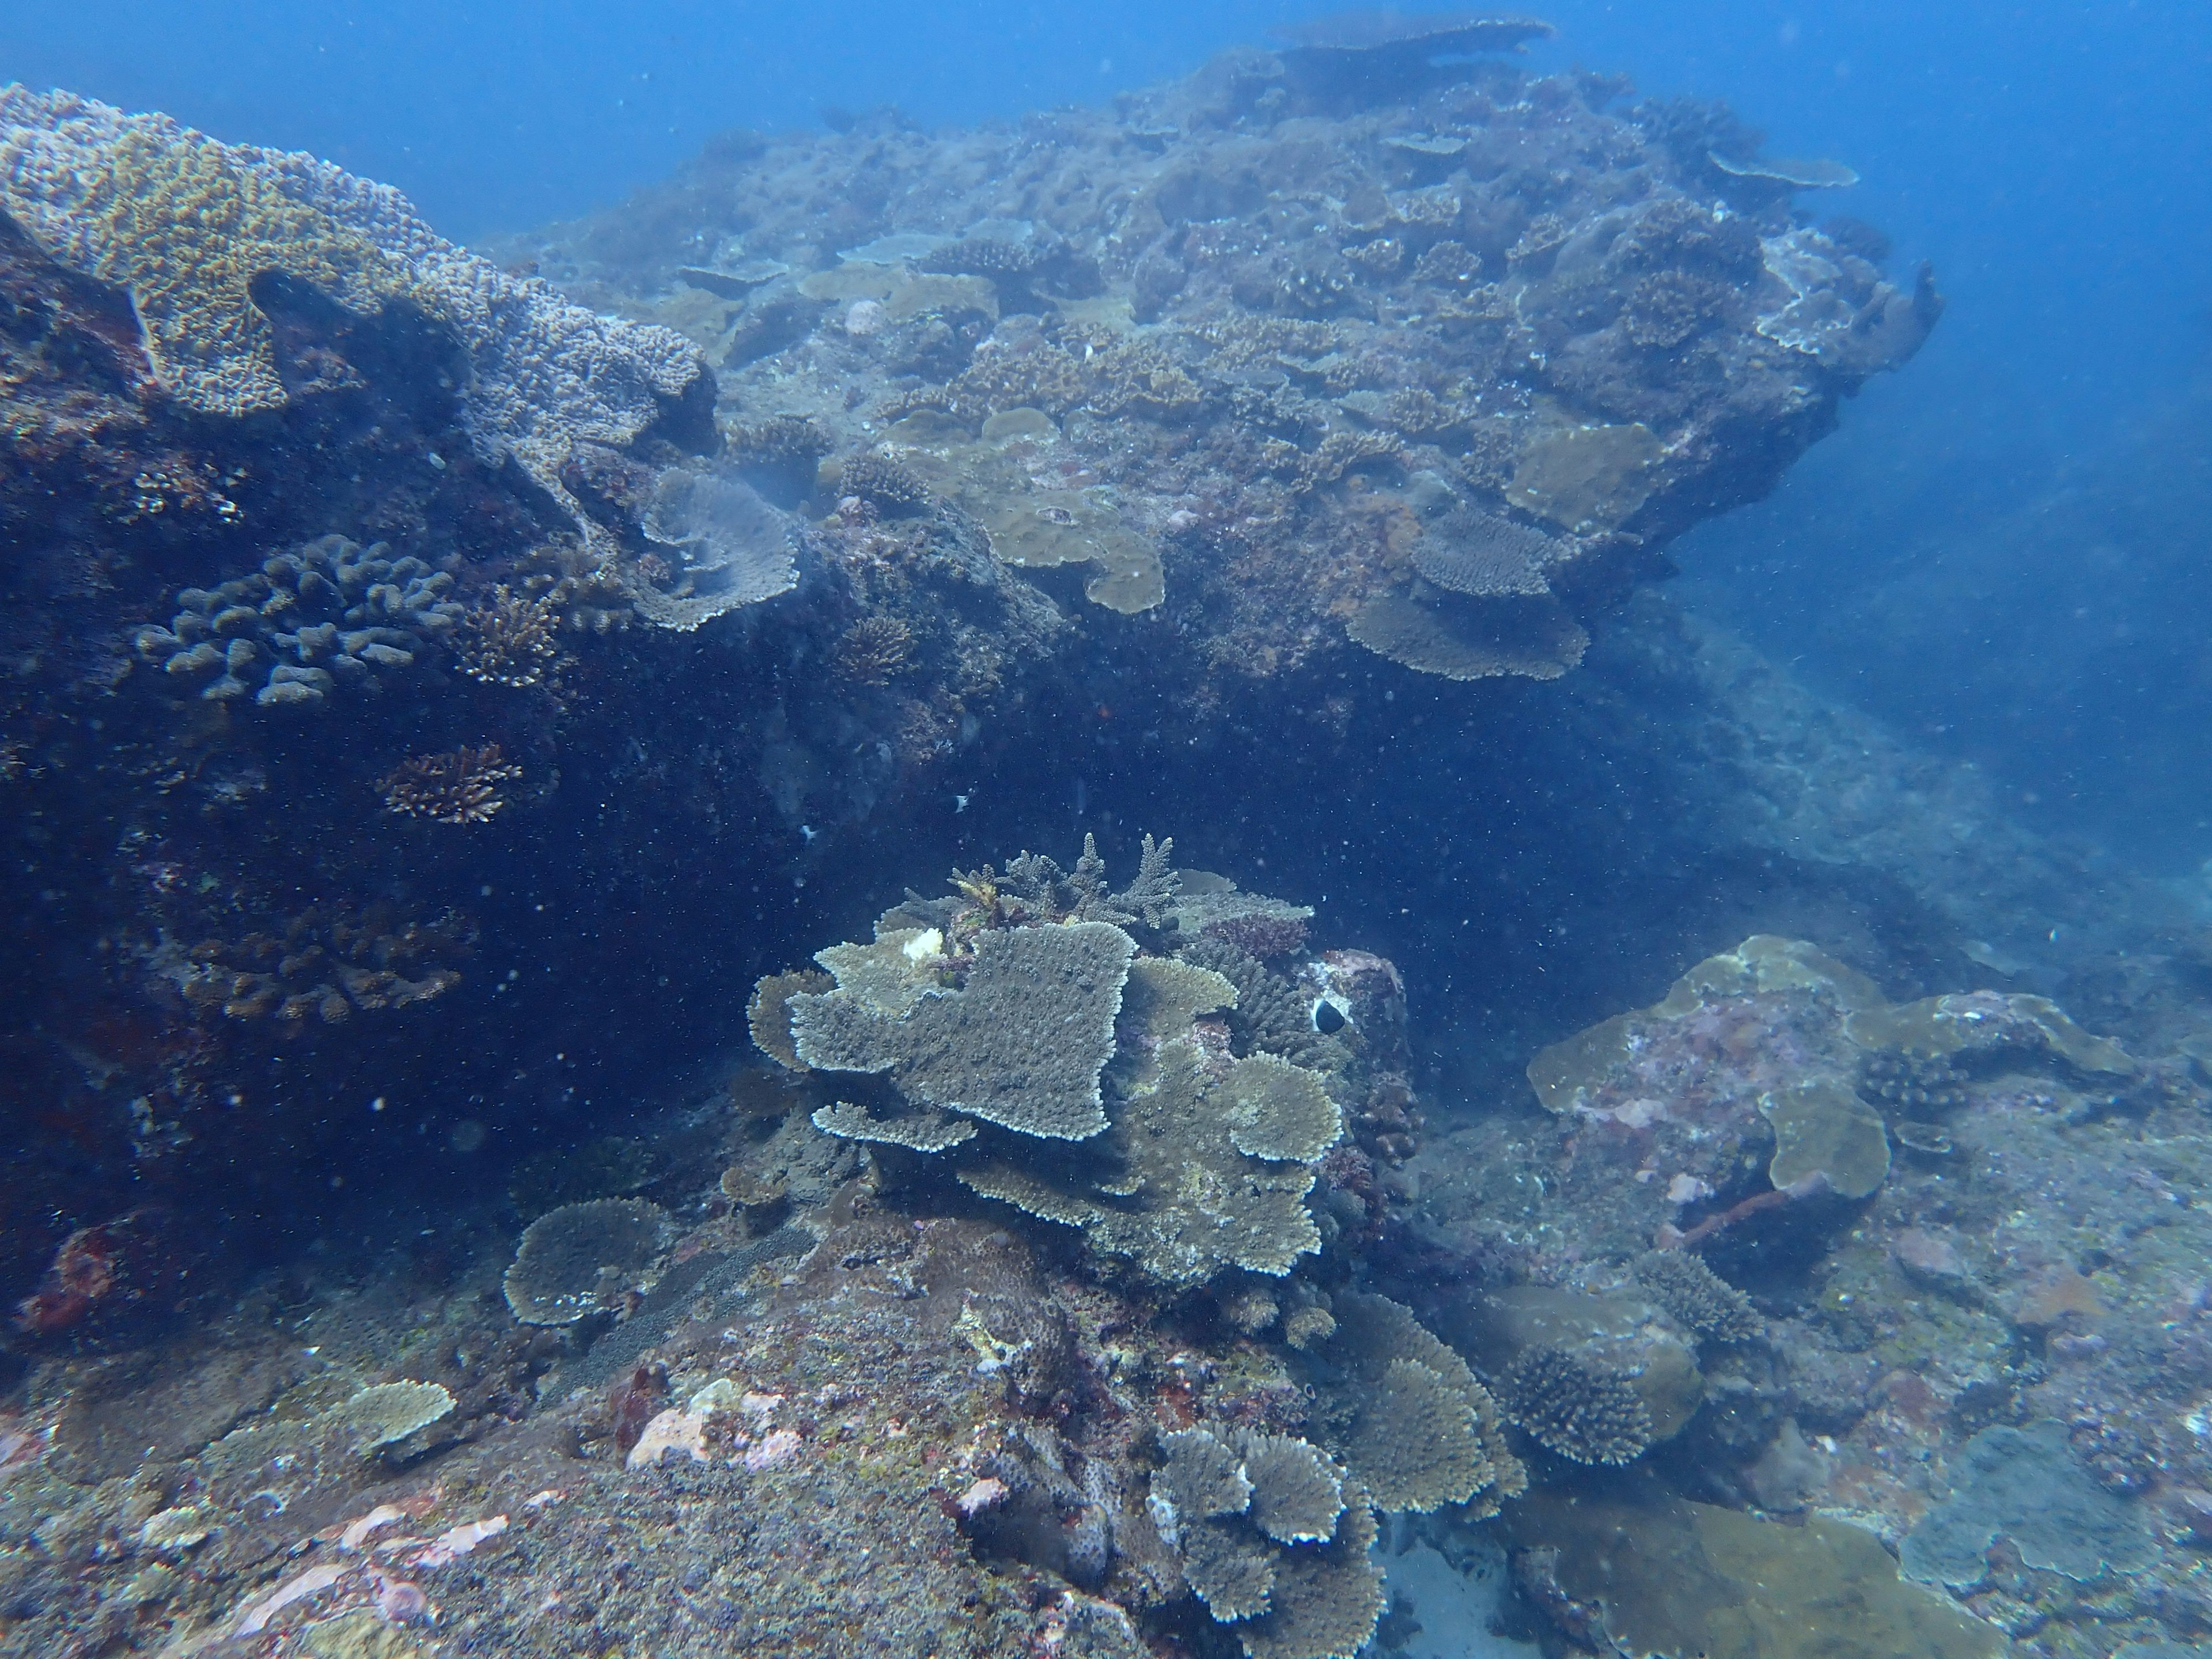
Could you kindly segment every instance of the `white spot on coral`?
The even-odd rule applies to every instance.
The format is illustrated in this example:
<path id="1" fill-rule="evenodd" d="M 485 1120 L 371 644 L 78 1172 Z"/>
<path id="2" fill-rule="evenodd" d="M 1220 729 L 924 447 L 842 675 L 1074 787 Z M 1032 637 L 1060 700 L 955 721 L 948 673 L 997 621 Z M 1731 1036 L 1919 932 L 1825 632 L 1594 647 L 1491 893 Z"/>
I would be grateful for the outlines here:
<path id="1" fill-rule="evenodd" d="M 1008 1494 L 1008 1488 L 1003 1481 L 992 1477 L 976 1480 L 955 1503 L 964 1516 L 971 1517 L 1002 1502 Z"/>
<path id="2" fill-rule="evenodd" d="M 902 946 L 902 953 L 909 961 L 919 963 L 944 954 L 944 936 L 939 929 L 931 928 L 918 933 Z"/>

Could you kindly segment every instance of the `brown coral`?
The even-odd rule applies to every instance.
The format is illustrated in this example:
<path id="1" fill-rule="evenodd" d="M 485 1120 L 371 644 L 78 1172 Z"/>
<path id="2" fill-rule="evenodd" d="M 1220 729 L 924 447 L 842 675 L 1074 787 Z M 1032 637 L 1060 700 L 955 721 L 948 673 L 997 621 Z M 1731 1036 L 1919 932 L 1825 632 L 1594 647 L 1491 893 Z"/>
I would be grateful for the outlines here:
<path id="1" fill-rule="evenodd" d="M 536 686 L 553 678 L 562 663 L 558 639 L 559 613 L 550 594 L 526 595 L 501 584 L 494 588 L 489 602 L 469 611 L 462 620 L 455 655 L 461 672 L 477 681 L 516 688 Z"/>
<path id="2" fill-rule="evenodd" d="M 385 906 L 360 909 L 312 908 L 284 923 L 281 934 L 256 930 L 236 940 L 209 940 L 191 948 L 176 984 L 189 1004 L 246 1022 L 268 1018 L 296 1030 L 313 1015 L 323 1024 L 339 1024 L 357 1012 L 380 1012 L 432 1000 L 460 982 L 461 975 L 441 960 L 465 951 L 471 941 L 465 922 L 451 913 L 428 922 L 398 919 Z"/>
<path id="3" fill-rule="evenodd" d="M 917 514 L 930 507 L 933 498 L 926 483 L 905 467 L 877 455 L 865 453 L 848 458 L 842 465 L 838 489 L 843 495 L 856 497 L 887 514 L 896 516 Z"/>
<path id="4" fill-rule="evenodd" d="M 911 629 L 895 617 L 878 615 L 860 618 L 842 635 L 835 651 L 838 673 L 853 684 L 884 686 L 914 665 L 914 640 Z"/>
<path id="5" fill-rule="evenodd" d="M 410 757 L 378 781 L 388 812 L 453 825 L 486 823 L 507 804 L 498 785 L 520 779 L 523 769 L 505 760 L 499 744 L 494 742 L 479 748 L 464 746 L 453 750 Z"/>
<path id="6" fill-rule="evenodd" d="M 1650 1412 L 1630 1380 L 1588 1361 L 1565 1347 L 1542 1344 L 1526 1350 L 1507 1374 L 1504 1385 L 1513 1422 L 1546 1449 L 1578 1463 L 1623 1465 L 1638 1456 L 1655 1437 Z"/>

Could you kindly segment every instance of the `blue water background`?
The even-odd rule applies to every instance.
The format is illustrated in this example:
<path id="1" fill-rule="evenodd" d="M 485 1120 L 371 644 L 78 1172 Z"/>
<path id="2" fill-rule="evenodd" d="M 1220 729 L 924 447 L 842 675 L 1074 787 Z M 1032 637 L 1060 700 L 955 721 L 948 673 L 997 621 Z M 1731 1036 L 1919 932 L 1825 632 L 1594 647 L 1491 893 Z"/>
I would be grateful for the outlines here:
<path id="1" fill-rule="evenodd" d="M 1689 599 L 1925 744 L 1983 767 L 2022 812 L 2151 868 L 2189 872 L 2212 850 L 2212 15 L 2202 0 L 2028 5 L 1887 0 L 1803 9 L 1716 0 L 1662 6 L 1565 0 L 1531 8 L 1561 27 L 1531 61 L 1631 73 L 1643 92 L 1723 96 L 1770 135 L 1770 154 L 1835 156 L 1860 169 L 1864 184 L 1815 205 L 1874 221 L 1895 236 L 1899 269 L 1932 258 L 1952 311 L 1918 362 L 1873 386 L 1771 501 L 1705 528 L 1678 547 Z M 806 126 L 823 110 L 894 103 L 925 125 L 998 118 L 1147 84 L 1315 8 L 1250 3 L 1070 7 L 700 3 L 477 5 L 389 0 L 373 8 L 247 0 L 218 7 L 21 0 L 0 21 L 0 77 L 71 88 L 133 108 L 161 108 L 222 137 L 313 151 L 404 188 L 448 234 L 469 239 L 584 211 L 666 173 L 718 128 Z"/>

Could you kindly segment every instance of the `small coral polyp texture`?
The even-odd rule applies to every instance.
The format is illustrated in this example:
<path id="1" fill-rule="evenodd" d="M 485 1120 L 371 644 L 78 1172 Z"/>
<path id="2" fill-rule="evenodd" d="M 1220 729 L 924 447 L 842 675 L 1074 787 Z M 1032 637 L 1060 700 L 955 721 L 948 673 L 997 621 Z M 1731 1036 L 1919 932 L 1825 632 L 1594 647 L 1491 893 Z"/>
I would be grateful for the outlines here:
<path id="1" fill-rule="evenodd" d="M 544 285 L 514 276 L 436 236 L 400 194 L 309 156 L 222 143 L 161 115 L 126 113 L 92 100 L 0 87 L 0 205 L 55 261 L 128 294 L 139 318 L 149 359 L 161 386 L 182 404 L 202 414 L 242 416 L 289 403 L 271 325 L 255 289 L 273 276 L 307 283 L 353 313 L 370 315 L 406 301 L 452 331 L 474 369 L 462 392 L 464 419 L 477 446 L 494 465 L 511 455 L 563 506 L 576 509 L 558 474 L 577 440 L 626 445 L 707 372 L 696 348 L 672 331 L 610 320 L 562 301 Z"/>
<path id="2" fill-rule="evenodd" d="M 774 975 L 754 1000 L 755 1037 L 777 1060 L 844 1083 L 849 1096 L 811 1115 L 823 1133 L 948 1161 L 963 1185 L 1030 1215 L 1082 1231 L 1094 1254 L 1130 1262 L 1164 1286 L 1195 1287 L 1237 1270 L 1279 1278 L 1322 1249 L 1334 1224 L 1310 1201 L 1323 1160 L 1346 1137 L 1346 1110 L 1366 1099 L 1364 1038 L 1356 1028 L 1289 1054 L 1269 1051 L 1264 1031 L 1231 1021 L 1242 1001 L 1321 1006 L 1325 970 L 1278 972 L 1236 951 L 1247 988 L 1209 966 L 1242 924 L 1304 920 L 1310 912 L 1238 890 L 1224 878 L 1174 870 L 1170 843 L 1146 837 L 1135 880 L 1113 890 L 1092 839 L 1072 871 L 1026 852 L 1006 867 L 956 874 L 947 899 L 910 900 L 879 918 L 872 942 L 835 945 L 816 955 L 831 981 Z"/>

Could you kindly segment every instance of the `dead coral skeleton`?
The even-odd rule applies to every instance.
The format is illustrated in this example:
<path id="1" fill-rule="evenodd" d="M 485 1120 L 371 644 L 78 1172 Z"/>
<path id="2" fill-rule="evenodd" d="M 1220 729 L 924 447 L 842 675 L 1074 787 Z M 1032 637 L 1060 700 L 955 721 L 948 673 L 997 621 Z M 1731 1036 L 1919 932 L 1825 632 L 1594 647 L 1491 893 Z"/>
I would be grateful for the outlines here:
<path id="1" fill-rule="evenodd" d="M 487 823 L 507 804 L 497 786 L 522 777 L 522 769 L 505 760 L 499 744 L 493 742 L 480 748 L 464 746 L 453 750 L 410 757 L 380 780 L 378 787 L 389 812 L 453 825 Z"/>

